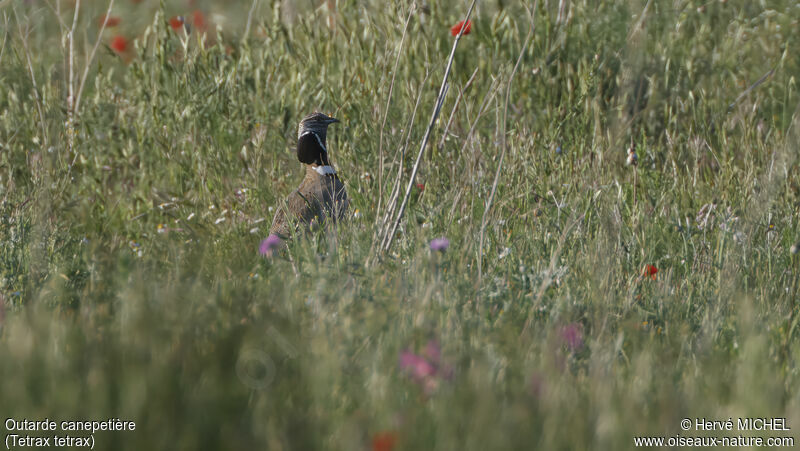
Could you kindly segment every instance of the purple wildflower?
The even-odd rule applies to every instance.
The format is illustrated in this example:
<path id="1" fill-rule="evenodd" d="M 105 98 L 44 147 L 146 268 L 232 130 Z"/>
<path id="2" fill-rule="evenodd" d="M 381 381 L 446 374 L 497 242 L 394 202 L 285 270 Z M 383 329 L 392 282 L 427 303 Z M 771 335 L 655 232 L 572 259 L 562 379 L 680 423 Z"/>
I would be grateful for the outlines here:
<path id="1" fill-rule="evenodd" d="M 434 365 L 423 357 L 406 350 L 401 353 L 400 358 L 400 368 L 405 371 L 416 381 L 420 382 L 429 376 L 433 376 L 436 372 Z"/>
<path id="2" fill-rule="evenodd" d="M 417 354 L 406 349 L 400 353 L 399 364 L 401 371 L 405 372 L 416 384 L 420 385 L 426 394 L 430 394 L 438 387 L 440 380 L 451 380 L 453 376 L 453 368 L 448 365 L 440 366 L 440 359 L 441 351 L 438 342 L 433 340 L 429 341 L 421 354 Z"/>
<path id="3" fill-rule="evenodd" d="M 571 323 L 561 328 L 560 333 L 560 337 L 563 343 L 573 352 L 581 349 L 583 345 L 582 329 L 580 324 L 576 323 Z"/>
<path id="4" fill-rule="evenodd" d="M 271 257 L 276 250 L 281 246 L 282 240 L 276 234 L 272 234 L 262 241 L 259 247 L 259 252 L 262 256 Z"/>
<path id="5" fill-rule="evenodd" d="M 437 251 L 444 252 L 449 246 L 449 240 L 445 237 L 433 239 L 430 243 L 430 249 L 433 251 Z"/>

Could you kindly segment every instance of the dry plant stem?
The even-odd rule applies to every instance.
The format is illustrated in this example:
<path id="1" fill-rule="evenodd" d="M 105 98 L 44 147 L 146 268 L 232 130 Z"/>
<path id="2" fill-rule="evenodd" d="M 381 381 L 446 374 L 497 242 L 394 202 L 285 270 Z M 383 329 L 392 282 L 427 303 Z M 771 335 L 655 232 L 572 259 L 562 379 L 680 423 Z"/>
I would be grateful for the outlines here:
<path id="1" fill-rule="evenodd" d="M 488 109 L 489 102 L 493 100 L 499 85 L 494 80 L 488 91 L 479 110 L 478 114 L 462 144 L 459 154 L 463 156 L 467 146 L 472 142 L 472 138 L 479 120 Z"/>
<path id="2" fill-rule="evenodd" d="M 773 75 L 776 70 L 777 66 L 776 65 L 750 86 L 740 94 L 737 97 L 728 107 L 728 112 L 732 111 L 735 106 L 739 101 L 750 93 L 754 89 L 760 85 Z"/>
<path id="3" fill-rule="evenodd" d="M 326 21 L 327 25 L 331 30 L 335 31 L 336 25 L 336 20 L 334 12 L 336 11 L 336 0 L 326 0 L 326 11 L 328 16 Z"/>
<path id="4" fill-rule="evenodd" d="M 475 120 L 473 120 L 466 137 L 465 137 L 458 154 L 463 156 L 468 144 L 472 142 L 472 138 L 475 134 L 475 129 L 483 116 L 488 109 L 489 103 L 494 97 L 497 90 L 497 81 L 492 79 L 492 84 L 490 85 L 488 90 L 483 98 L 480 108 L 478 108 L 478 114 L 475 115 Z M 454 202 L 452 207 L 450 207 L 450 216 L 452 217 L 459 203 Z M 471 183 L 472 177 L 463 177 L 464 185 Z"/>
<path id="5" fill-rule="evenodd" d="M 380 211 L 382 206 L 383 196 L 383 184 L 384 162 L 383 150 L 384 132 L 388 116 L 398 67 L 400 58 L 410 22 L 413 13 L 416 5 L 412 3 L 408 16 L 405 22 L 393 69 L 391 81 L 389 87 L 383 119 L 379 135 L 379 164 L 378 177 L 379 197 L 376 211 Z M 385 220 L 378 226 L 382 227 L 385 222 Z"/>
<path id="6" fill-rule="evenodd" d="M 88 79 L 90 69 L 101 40 L 102 34 L 106 27 L 106 20 L 104 20 L 99 30 L 98 35 L 91 52 L 87 58 L 84 69 L 78 89 L 72 113 L 75 114 L 79 111 L 82 94 L 86 80 Z M 110 0 L 105 14 L 105 18 L 110 17 L 113 8 L 114 0 Z"/>
<path id="7" fill-rule="evenodd" d="M 447 123 L 444 129 L 439 143 L 439 148 L 443 147 L 448 134 L 448 132 L 454 118 L 456 112 L 465 92 L 469 89 L 475 78 L 480 68 L 476 67 L 473 73 L 464 87 L 460 92 L 452 109 Z"/>
<path id="8" fill-rule="evenodd" d="M 75 89 L 74 76 L 75 66 L 74 47 L 74 36 L 80 9 L 80 0 L 76 0 L 72 25 L 68 33 L 68 52 L 67 56 L 68 76 L 67 118 L 68 151 L 72 152 L 74 148 L 74 141 L 75 129 L 74 125 L 75 103 Z M 73 163 L 70 164 L 70 168 L 75 161 L 73 158 Z"/>
<path id="9" fill-rule="evenodd" d="M 40 94 L 36 80 L 31 57 L 30 50 L 28 46 L 28 38 L 20 23 L 19 15 L 17 14 L 16 7 L 13 10 L 18 29 L 18 30 L 25 55 L 33 90 L 34 97 L 41 126 L 45 147 L 48 146 L 49 142 Z"/>
<path id="10" fill-rule="evenodd" d="M 479 237 L 478 258 L 478 278 L 477 282 L 480 286 L 482 275 L 482 269 L 483 247 L 487 222 L 488 214 L 492 206 L 503 164 L 507 148 L 506 137 L 506 126 L 508 107 L 513 80 L 521 62 L 523 56 L 527 48 L 528 43 L 531 39 L 535 30 L 534 14 L 538 5 L 538 0 L 534 4 L 533 12 L 528 10 L 531 24 L 529 31 L 514 67 L 510 75 L 508 80 L 502 120 L 501 141 L 501 152 L 491 191 L 484 210 Z"/>
<path id="11" fill-rule="evenodd" d="M 484 98 L 476 116 L 463 142 L 458 155 L 464 155 L 467 146 L 472 143 L 475 130 L 480 120 L 487 110 L 490 102 L 496 94 L 498 84 L 496 79 L 494 79 L 487 92 Z M 464 185 L 470 183 L 469 180 L 474 180 L 473 176 L 463 177 Z M 454 203 L 451 208 L 450 213 L 451 218 L 458 204 Z M 470 171 L 472 171 L 472 167 L 470 167 Z"/>
<path id="12" fill-rule="evenodd" d="M 459 155 L 463 155 L 467 145 L 472 142 L 472 141 L 476 127 L 480 120 L 487 110 L 487 108 L 489 103 L 496 93 L 497 85 L 498 87 L 497 79 L 493 79 L 492 82 L 487 91 L 475 117 L 470 126 L 470 128 L 462 144 Z M 466 191 L 466 186 L 472 183 L 472 177 L 462 177 L 462 186 L 457 193 L 456 198 L 451 207 L 448 214 L 448 218 L 452 221 L 456 209 L 459 205 L 459 201 L 460 199 Z"/>
<path id="13" fill-rule="evenodd" d="M 299 277 L 299 272 L 296 264 L 290 252 L 287 250 L 286 254 L 292 268 L 293 273 L 296 279 Z"/>
<path id="14" fill-rule="evenodd" d="M 571 230 L 587 216 L 584 214 L 571 222 L 564 230 L 558 241 L 557 247 L 551 256 L 547 272 L 542 281 L 532 305 L 537 309 L 540 305 L 541 300 L 545 292 L 553 282 L 552 276 L 555 271 L 555 269 L 567 238 Z M 525 335 L 530 326 L 533 319 L 530 314 L 524 325 L 520 336 Z M 533 308 L 530 312 L 534 312 Z"/>
<path id="15" fill-rule="evenodd" d="M 631 30 L 627 38 L 629 40 L 641 29 L 647 16 L 648 11 L 651 4 L 653 0 L 648 0 L 643 9 L 637 22 Z"/>
<path id="16" fill-rule="evenodd" d="M 246 41 L 249 37 L 252 22 L 253 16 L 258 5 L 258 0 L 254 0 L 249 11 L 245 30 L 243 39 Z"/>
<path id="17" fill-rule="evenodd" d="M 425 134 L 412 170 L 405 194 L 398 213 L 394 221 L 388 225 L 386 230 L 390 233 L 384 237 L 385 245 L 383 250 L 388 251 L 393 241 L 393 238 L 405 212 L 418 169 L 433 127 L 440 111 L 447 91 L 447 83 L 442 85 L 443 90 L 440 92 L 440 96 L 436 103 L 431 120 Z M 395 212 L 392 208 L 390 215 Z"/>
<path id="18" fill-rule="evenodd" d="M 441 109 L 448 87 L 447 80 L 451 71 L 456 49 L 466 27 L 462 27 L 455 39 L 443 78 L 436 104 L 432 113 L 431 119 L 424 135 L 406 190 L 404 198 L 399 211 L 393 223 L 386 229 L 390 234 L 383 249 L 384 252 L 390 249 L 396 231 L 401 221 L 408 203 L 417 172 L 428 141 Z M 463 22 L 468 22 L 477 0 L 473 0 L 470 5 Z"/>
<path id="19" fill-rule="evenodd" d="M 60 30 L 61 35 L 67 34 L 68 28 L 61 16 L 61 1 L 57 0 L 54 7 L 49 0 L 45 0 L 45 2 L 52 11 L 57 20 L 59 24 Z M 61 39 L 62 52 L 66 52 L 66 44 L 64 39 Z M 63 70 L 65 74 L 67 71 L 67 61 L 65 57 L 64 61 L 64 65 Z"/>
<path id="20" fill-rule="evenodd" d="M 399 153 L 399 165 L 396 178 L 393 185 L 386 211 L 381 220 L 381 225 L 387 224 L 390 219 L 390 213 L 396 206 L 400 191 L 400 185 L 404 168 L 405 155 L 409 145 L 411 136 L 411 132 L 422 97 L 423 90 L 419 90 L 412 115 L 406 128 L 407 132 L 405 141 Z M 383 236 L 380 243 L 381 249 L 385 243 L 386 236 Z M 421 85 L 425 85 L 428 79 L 428 72 L 425 77 Z M 393 165 L 397 158 L 397 153 L 394 161 L 393 159 Z"/>
<path id="21" fill-rule="evenodd" d="M 3 15 L 4 19 L 4 26 L 3 30 L 5 30 L 3 33 L 3 42 L 1 47 L 0 45 L 0 64 L 1 66 L 7 40 L 8 32 L 8 17 L 6 13 L 4 11 Z"/>
<path id="22" fill-rule="evenodd" d="M 62 33 L 66 32 L 67 28 L 66 24 L 61 17 L 61 4 L 60 0 L 56 0 L 56 6 L 53 6 L 49 0 L 44 0 L 47 5 L 53 12 L 55 16 L 59 23 L 60 28 Z M 62 40 L 62 48 L 64 44 Z"/>
<path id="23" fill-rule="evenodd" d="M 790 312 L 788 324 L 789 324 L 789 330 L 784 340 L 784 345 L 785 353 L 788 353 L 788 347 L 797 325 L 796 308 L 796 301 L 798 293 L 798 285 L 797 256 L 792 254 L 791 259 L 792 271 L 794 275 L 792 285 L 792 291 L 793 295 L 790 302 Z"/>

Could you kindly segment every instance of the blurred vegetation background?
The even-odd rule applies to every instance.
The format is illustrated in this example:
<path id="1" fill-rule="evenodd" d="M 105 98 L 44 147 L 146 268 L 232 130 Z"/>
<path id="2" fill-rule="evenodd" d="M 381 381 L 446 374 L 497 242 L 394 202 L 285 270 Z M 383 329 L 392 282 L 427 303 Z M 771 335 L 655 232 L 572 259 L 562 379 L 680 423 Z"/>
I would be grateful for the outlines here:
<path id="1" fill-rule="evenodd" d="M 800 424 L 798 389 L 798 163 L 797 84 L 800 5 L 793 1 L 538 1 L 479 1 L 456 51 L 448 94 L 424 157 L 405 219 L 390 252 L 375 255 L 375 224 L 399 169 L 406 179 L 429 119 L 454 40 L 450 28 L 463 19 L 469 3 L 452 0 L 419 3 L 339 0 L 296 2 L 263 0 L 231 2 L 128 0 L 98 1 L 8 0 L 0 2 L 0 401 L 5 417 L 55 420 L 123 418 L 137 422 L 135 432 L 95 434 L 99 449 L 632 449 L 634 435 L 677 435 L 681 418 L 786 417 L 793 430 Z M 329 131 L 330 154 L 352 198 L 353 218 L 334 230 L 293 241 L 286 252 L 268 259 L 257 252 L 276 208 L 303 177 L 293 149 L 299 119 L 317 109 L 343 120 Z M 494 203 L 486 210 L 506 136 L 507 146 Z M 449 238 L 445 252 L 428 249 L 432 238 Z M 627 149 L 634 143 L 639 166 L 626 166 Z M 488 224 L 482 251 L 478 240 L 485 212 Z"/>

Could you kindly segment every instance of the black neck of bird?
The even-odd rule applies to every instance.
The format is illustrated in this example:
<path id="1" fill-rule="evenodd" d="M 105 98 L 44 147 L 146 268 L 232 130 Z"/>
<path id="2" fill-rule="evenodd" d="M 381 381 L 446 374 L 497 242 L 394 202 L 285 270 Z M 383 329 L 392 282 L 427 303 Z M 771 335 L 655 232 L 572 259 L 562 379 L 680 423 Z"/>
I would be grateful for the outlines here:
<path id="1" fill-rule="evenodd" d="M 315 132 L 309 132 L 299 138 L 297 146 L 297 153 L 299 161 L 305 164 L 324 166 L 330 165 L 328 158 L 326 147 L 325 138 L 321 137 Z"/>

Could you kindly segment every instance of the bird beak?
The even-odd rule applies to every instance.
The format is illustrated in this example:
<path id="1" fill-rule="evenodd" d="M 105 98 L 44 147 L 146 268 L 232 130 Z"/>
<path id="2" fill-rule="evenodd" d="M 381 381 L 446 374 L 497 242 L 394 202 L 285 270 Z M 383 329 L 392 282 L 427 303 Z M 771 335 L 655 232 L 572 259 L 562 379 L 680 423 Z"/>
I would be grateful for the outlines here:
<path id="1" fill-rule="evenodd" d="M 337 119 L 332 117 L 329 117 L 328 119 L 328 123 L 330 124 L 334 123 L 338 123 L 341 121 Z"/>

